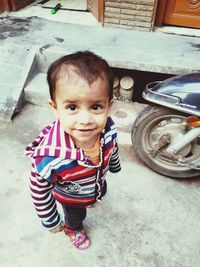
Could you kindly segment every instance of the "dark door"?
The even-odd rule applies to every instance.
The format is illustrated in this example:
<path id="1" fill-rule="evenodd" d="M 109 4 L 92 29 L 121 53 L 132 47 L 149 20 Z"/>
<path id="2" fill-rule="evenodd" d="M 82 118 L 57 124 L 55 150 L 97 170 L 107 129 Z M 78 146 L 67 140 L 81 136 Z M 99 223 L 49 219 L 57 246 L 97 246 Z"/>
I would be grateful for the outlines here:
<path id="1" fill-rule="evenodd" d="M 11 8 L 12 11 L 16 11 L 27 6 L 28 5 L 35 2 L 35 0 L 10 0 L 10 4 Z"/>
<path id="2" fill-rule="evenodd" d="M 0 0 L 0 13 L 4 12 L 5 11 L 10 11 L 10 7 L 9 0 Z"/>
<path id="3" fill-rule="evenodd" d="M 200 0 L 167 0 L 165 6 L 165 8 L 163 20 L 163 24 L 165 24 L 183 26 L 195 28 L 200 28 Z"/>

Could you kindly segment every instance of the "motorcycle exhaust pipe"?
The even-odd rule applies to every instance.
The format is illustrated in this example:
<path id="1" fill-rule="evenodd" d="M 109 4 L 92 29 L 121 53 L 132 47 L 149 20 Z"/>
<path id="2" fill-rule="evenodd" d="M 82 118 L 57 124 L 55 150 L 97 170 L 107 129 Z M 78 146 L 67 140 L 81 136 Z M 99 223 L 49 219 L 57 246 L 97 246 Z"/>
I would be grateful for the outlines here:
<path id="1" fill-rule="evenodd" d="M 170 154 L 170 155 L 174 155 L 183 148 L 191 142 L 196 138 L 199 136 L 200 136 L 200 127 L 199 127 L 191 129 L 189 132 L 188 132 L 178 141 L 173 144 L 170 144 L 168 148 L 167 147 L 166 152 Z"/>

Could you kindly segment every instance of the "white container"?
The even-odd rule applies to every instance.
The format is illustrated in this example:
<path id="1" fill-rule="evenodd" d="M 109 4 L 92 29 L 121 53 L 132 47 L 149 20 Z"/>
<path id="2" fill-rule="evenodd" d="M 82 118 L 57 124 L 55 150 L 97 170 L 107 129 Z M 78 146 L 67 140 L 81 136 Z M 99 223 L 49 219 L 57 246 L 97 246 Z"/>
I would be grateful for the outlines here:
<path id="1" fill-rule="evenodd" d="M 127 100 L 131 101 L 132 99 L 134 87 L 134 79 L 130 76 L 125 76 L 121 78 L 120 83 L 120 95 L 127 99 Z"/>

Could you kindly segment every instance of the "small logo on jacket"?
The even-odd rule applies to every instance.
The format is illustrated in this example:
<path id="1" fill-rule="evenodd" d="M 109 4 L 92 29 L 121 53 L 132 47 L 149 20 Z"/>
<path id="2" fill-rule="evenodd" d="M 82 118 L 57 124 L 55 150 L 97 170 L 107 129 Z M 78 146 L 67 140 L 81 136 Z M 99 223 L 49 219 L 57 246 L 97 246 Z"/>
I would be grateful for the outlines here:
<path id="1" fill-rule="evenodd" d="M 63 190 L 68 193 L 72 194 L 76 194 L 80 192 L 81 190 L 81 186 L 79 184 L 72 181 L 63 181 L 61 177 L 59 176 L 58 175 L 57 182 L 57 183 L 62 189 Z"/>

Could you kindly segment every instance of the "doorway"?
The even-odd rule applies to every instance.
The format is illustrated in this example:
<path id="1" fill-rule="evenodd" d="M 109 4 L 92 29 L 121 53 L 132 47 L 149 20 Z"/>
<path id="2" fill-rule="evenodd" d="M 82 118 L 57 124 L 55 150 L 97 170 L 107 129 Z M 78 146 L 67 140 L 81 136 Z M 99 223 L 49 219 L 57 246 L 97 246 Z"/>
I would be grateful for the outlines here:
<path id="1" fill-rule="evenodd" d="M 166 25 L 187 27 L 200 29 L 200 0 L 162 0 L 158 1 L 158 6 L 156 16 L 155 25 L 157 26 Z"/>

